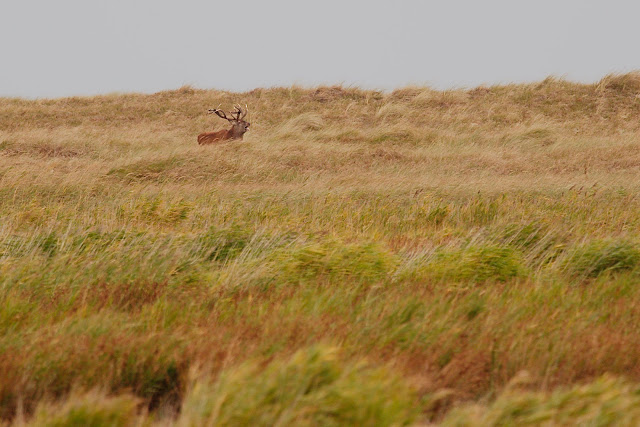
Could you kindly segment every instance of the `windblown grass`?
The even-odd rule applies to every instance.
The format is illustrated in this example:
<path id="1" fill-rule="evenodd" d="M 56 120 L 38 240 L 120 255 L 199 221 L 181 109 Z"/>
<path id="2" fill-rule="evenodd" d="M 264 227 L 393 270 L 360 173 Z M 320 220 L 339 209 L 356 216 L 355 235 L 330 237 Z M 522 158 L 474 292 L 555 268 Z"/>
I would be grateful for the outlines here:
<path id="1" fill-rule="evenodd" d="M 372 369 L 364 364 L 345 365 L 338 359 L 335 349 L 312 348 L 296 352 L 287 362 L 272 363 L 265 368 L 255 366 L 243 366 L 222 374 L 215 384 L 196 382 L 187 393 L 179 420 L 178 425 L 243 425 L 266 426 L 309 425 L 406 425 L 417 417 L 415 398 L 407 385 L 384 370 Z"/>
<path id="2" fill-rule="evenodd" d="M 640 145 L 640 78 L 636 73 L 609 77 L 589 86 L 549 78 L 541 83 L 443 91 L 412 86 L 389 93 L 341 87 L 259 89 L 241 94 L 186 88 L 149 95 L 120 95 L 31 101 L 0 99 L 0 418 L 18 424 L 30 423 L 161 424 L 400 424 L 412 422 L 474 423 L 475 413 L 485 424 L 530 422 L 543 413 L 549 423 L 626 421 L 623 408 L 633 408 L 633 384 L 640 382 L 640 320 L 638 276 L 640 233 Z M 194 136 L 218 124 L 205 114 L 207 107 L 247 102 L 252 126 L 244 141 L 200 148 Z M 510 395 L 509 382 L 523 369 L 531 373 L 525 394 Z M 580 403 L 589 388 L 616 390 L 622 400 L 611 403 L 609 392 L 594 392 L 592 401 Z M 613 408 L 604 419 L 594 414 L 605 406 Z"/>
<path id="3" fill-rule="evenodd" d="M 516 389 L 505 390 L 488 408 L 478 405 L 453 411 L 441 425 L 466 426 L 536 425 L 637 425 L 640 421 L 640 388 L 615 378 L 604 376 L 589 384 L 551 393 L 528 392 Z"/>

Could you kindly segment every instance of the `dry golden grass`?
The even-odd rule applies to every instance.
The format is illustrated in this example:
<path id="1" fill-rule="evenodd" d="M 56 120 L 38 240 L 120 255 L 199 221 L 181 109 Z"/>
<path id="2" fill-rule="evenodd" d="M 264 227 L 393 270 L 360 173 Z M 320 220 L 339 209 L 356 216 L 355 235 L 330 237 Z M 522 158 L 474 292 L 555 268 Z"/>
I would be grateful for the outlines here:
<path id="1" fill-rule="evenodd" d="M 52 416 L 63 425 L 86 420 L 97 423 L 280 424 L 396 424 L 442 420 L 450 408 L 470 400 L 481 405 L 487 425 L 502 416 L 509 393 L 491 403 L 518 372 L 528 370 L 537 408 L 564 414 L 543 392 L 596 379 L 606 373 L 640 382 L 640 320 L 638 278 L 640 258 L 640 74 L 609 76 L 592 86 L 551 79 L 538 83 L 446 91 L 411 86 L 388 93 L 340 87 L 258 89 L 242 94 L 186 88 L 149 95 L 132 94 L 46 100 L 0 99 L 0 418 L 35 425 Z M 248 103 L 251 129 L 243 141 L 200 147 L 196 135 L 227 124 L 206 114 L 207 107 Z M 473 410 L 461 409 L 444 422 L 469 422 Z"/>

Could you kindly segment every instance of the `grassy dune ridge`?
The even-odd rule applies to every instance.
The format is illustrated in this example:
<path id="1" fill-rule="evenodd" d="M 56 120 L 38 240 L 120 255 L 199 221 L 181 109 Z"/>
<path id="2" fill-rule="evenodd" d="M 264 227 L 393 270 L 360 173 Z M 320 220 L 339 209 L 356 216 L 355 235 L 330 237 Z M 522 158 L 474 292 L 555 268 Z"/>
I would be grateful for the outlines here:
<path id="1" fill-rule="evenodd" d="M 640 74 L 608 76 L 596 84 L 583 85 L 550 78 L 539 83 L 444 91 L 411 86 L 388 93 L 341 87 L 259 89 L 240 94 L 187 87 L 151 95 L 130 94 L 44 100 L 0 99 L 0 419 L 17 424 L 174 425 L 406 424 L 432 422 L 460 425 L 581 421 L 601 423 L 636 422 L 640 413 L 636 384 L 640 384 L 640 215 Z M 251 128 L 244 141 L 199 147 L 196 134 L 227 125 L 205 111 L 220 104 L 229 109 L 234 102 L 248 103 Z"/>

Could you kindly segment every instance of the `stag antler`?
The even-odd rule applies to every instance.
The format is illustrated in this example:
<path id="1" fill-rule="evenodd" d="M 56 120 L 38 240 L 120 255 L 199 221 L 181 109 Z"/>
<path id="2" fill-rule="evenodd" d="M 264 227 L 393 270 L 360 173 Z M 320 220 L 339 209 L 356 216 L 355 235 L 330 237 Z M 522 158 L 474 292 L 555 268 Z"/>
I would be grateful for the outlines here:
<path id="1" fill-rule="evenodd" d="M 208 109 L 208 113 L 210 114 L 214 114 L 214 113 L 219 116 L 219 117 L 229 121 L 234 120 L 233 118 L 231 119 L 229 119 L 224 111 L 219 109 L 220 105 L 219 104 L 218 108 L 212 109 Z"/>
<path id="2" fill-rule="evenodd" d="M 208 113 L 210 114 L 214 113 L 219 110 L 219 108 L 221 104 L 219 104 L 217 108 L 213 109 L 208 109 Z"/>
<path id="3" fill-rule="evenodd" d="M 231 118 L 228 118 L 225 112 L 219 109 L 220 105 L 218 108 L 208 110 L 209 115 L 214 113 L 220 117 L 229 121 L 238 121 L 243 120 L 246 116 L 248 112 L 248 108 L 243 110 L 240 105 L 235 104 L 235 111 L 229 113 L 231 116 Z"/>
<path id="4" fill-rule="evenodd" d="M 235 115 L 235 120 L 240 121 L 244 116 L 240 117 L 243 113 L 243 111 L 241 107 L 237 104 L 234 106 L 235 110 L 230 114 Z"/>

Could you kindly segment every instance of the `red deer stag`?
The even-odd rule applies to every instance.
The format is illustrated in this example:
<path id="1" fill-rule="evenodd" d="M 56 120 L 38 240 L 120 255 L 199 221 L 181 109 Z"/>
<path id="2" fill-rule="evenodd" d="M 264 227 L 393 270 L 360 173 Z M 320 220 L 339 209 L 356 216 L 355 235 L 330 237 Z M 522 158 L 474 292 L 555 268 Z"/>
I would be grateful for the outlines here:
<path id="1" fill-rule="evenodd" d="M 208 112 L 210 114 L 214 113 L 220 117 L 228 121 L 232 126 L 230 129 L 203 133 L 198 136 L 197 140 L 200 145 L 205 145 L 227 140 L 231 140 L 238 139 L 242 140 L 244 135 L 248 130 L 250 123 L 243 120 L 246 116 L 249 108 L 242 109 L 239 105 L 235 105 L 235 111 L 228 113 L 231 117 L 230 119 L 225 112 L 219 109 L 209 109 Z"/>

